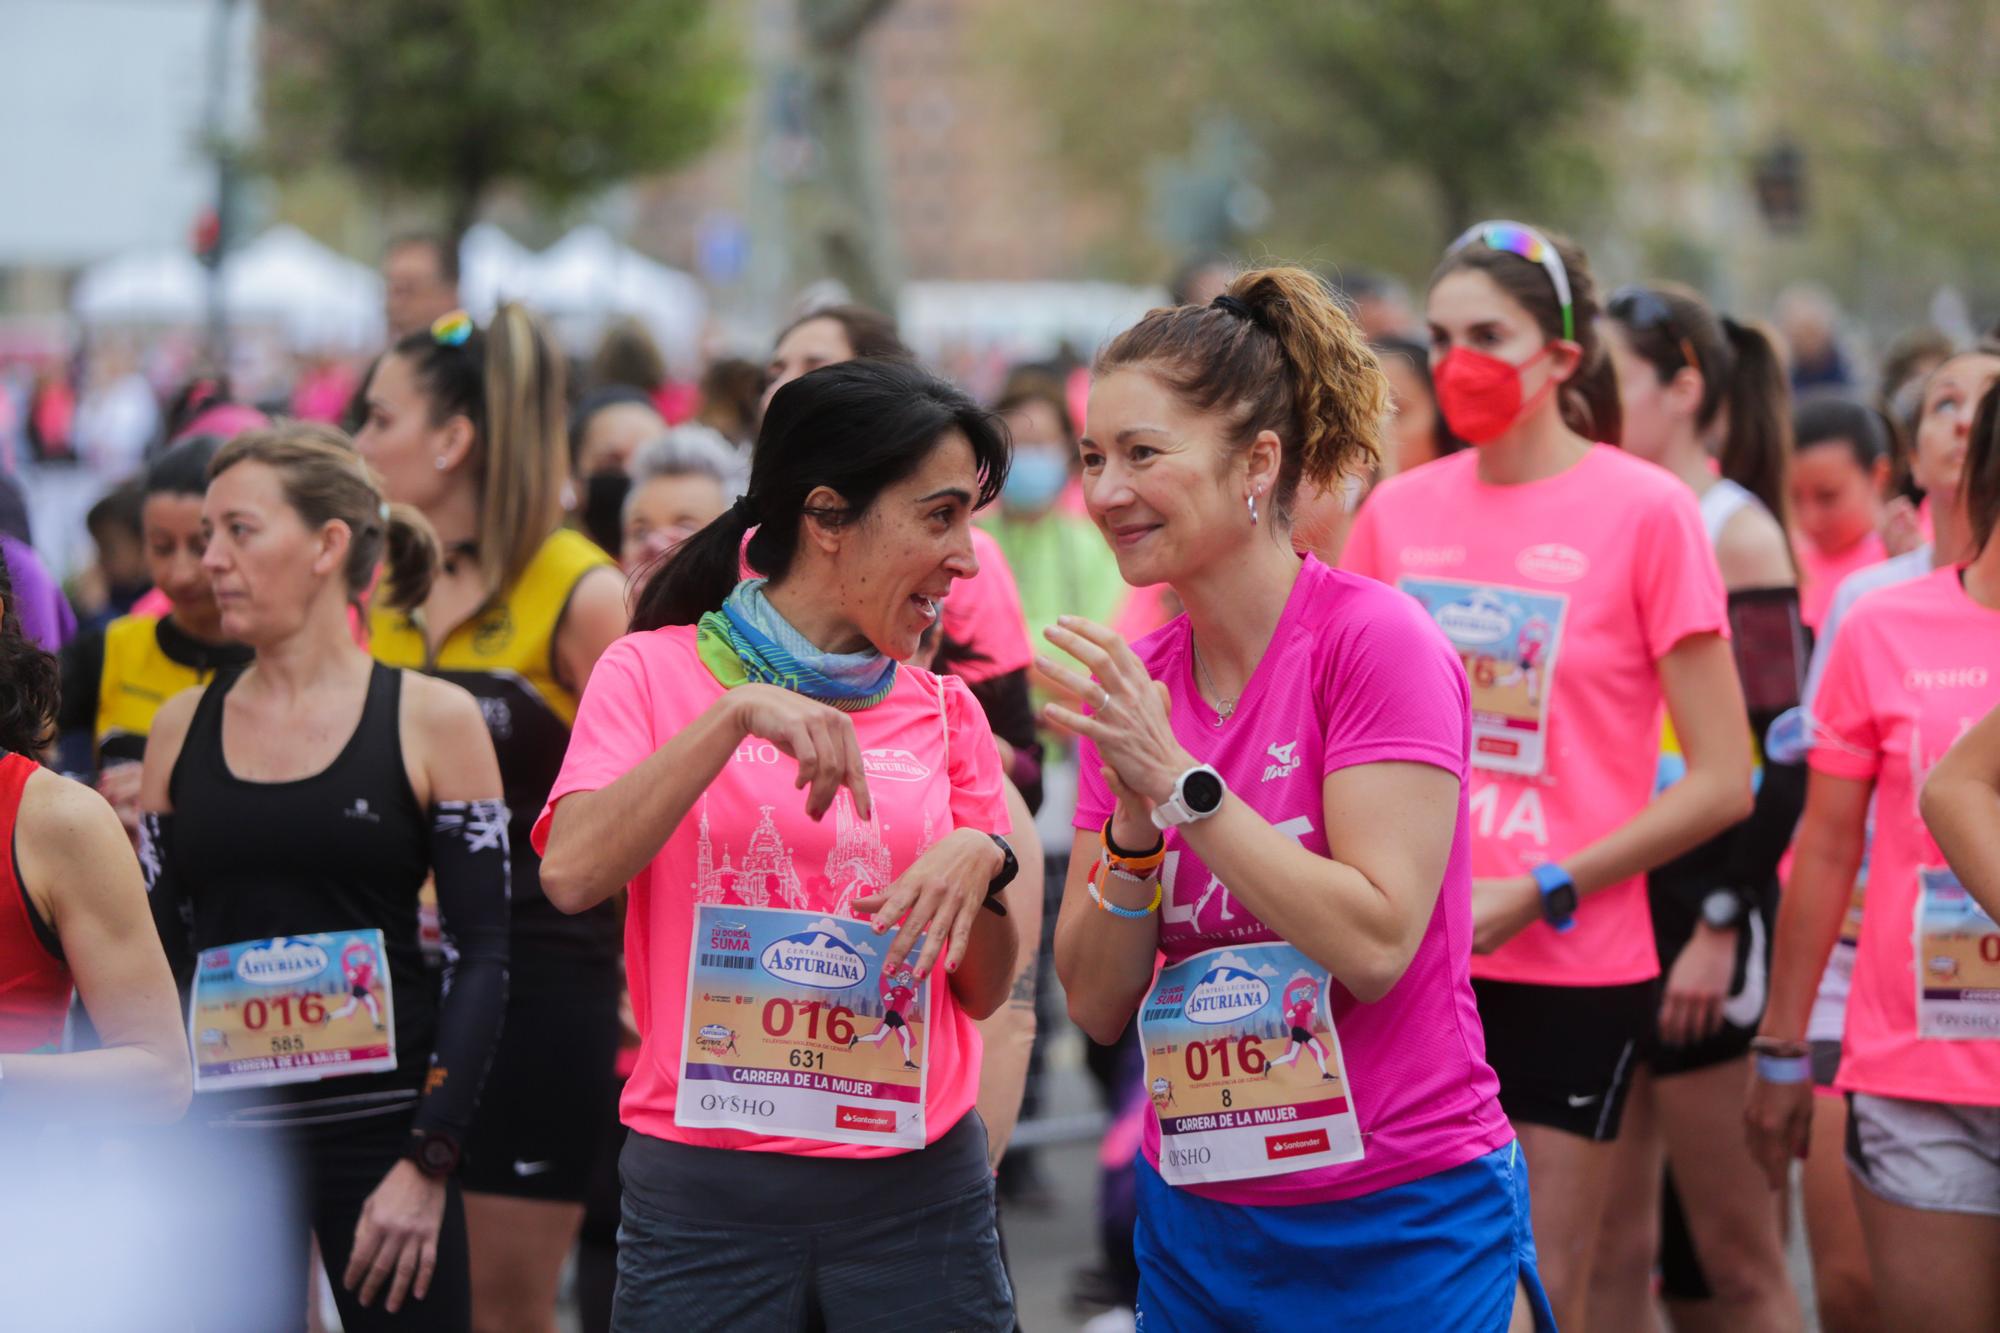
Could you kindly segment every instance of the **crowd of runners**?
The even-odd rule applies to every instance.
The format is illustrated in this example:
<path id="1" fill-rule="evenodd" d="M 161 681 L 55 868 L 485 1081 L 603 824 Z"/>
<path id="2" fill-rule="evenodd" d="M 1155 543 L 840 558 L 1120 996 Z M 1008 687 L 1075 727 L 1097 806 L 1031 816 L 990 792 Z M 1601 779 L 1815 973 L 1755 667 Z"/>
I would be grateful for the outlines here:
<path id="1" fill-rule="evenodd" d="M 108 606 L 77 624 L 26 546 L 0 575 L 0 1121 L 17 1156 L 63 1134 L 194 1145 L 211 1187 L 205 1250 L 281 1239 L 287 1262 L 205 1271 L 193 1327 L 316 1326 L 323 1281 L 345 1329 L 550 1330 L 568 1272 L 586 1329 L 1015 1329 L 994 1170 L 1040 1075 L 1036 998 L 1056 995 L 1090 1044 L 1132 1187 L 1102 1227 L 1125 1329 L 1490 1329 L 1805 1328 L 1786 1248 L 1796 1191 L 1824 1329 L 2000 1328 L 2000 342 L 1928 340 L 1870 395 L 1824 384 L 1796 342 L 1669 282 L 1605 287 L 1573 241 L 1499 219 L 1474 226 L 1442 253 L 1417 313 L 1354 301 L 1303 268 L 1209 269 L 1081 363 L 1020 366 L 990 404 L 920 362 L 882 313 L 843 305 L 801 311 L 730 412 L 691 421 L 652 384 L 582 383 L 533 311 L 505 303 L 482 325 L 459 310 L 446 251 L 418 238 L 392 254 L 393 342 L 367 369 L 340 425 L 277 417 L 195 385 L 142 469 L 92 516 L 137 535 L 134 571 L 98 536 Z"/>

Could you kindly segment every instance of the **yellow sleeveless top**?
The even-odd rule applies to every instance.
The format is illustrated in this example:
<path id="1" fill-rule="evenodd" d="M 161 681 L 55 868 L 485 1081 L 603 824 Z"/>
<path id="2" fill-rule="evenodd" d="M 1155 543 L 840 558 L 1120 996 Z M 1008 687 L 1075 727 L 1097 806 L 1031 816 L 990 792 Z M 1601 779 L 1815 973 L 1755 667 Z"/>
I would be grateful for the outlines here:
<path id="1" fill-rule="evenodd" d="M 431 658 L 420 615 L 377 606 L 370 613 L 371 652 L 383 664 L 422 671 L 462 686 L 477 698 L 495 747 L 509 811 L 514 936 L 533 936 L 591 958 L 616 957 L 615 907 L 609 929 L 585 917 L 565 918 L 546 902 L 539 885 L 539 864 L 528 835 L 562 766 L 579 695 L 557 678 L 555 637 L 579 581 L 594 568 L 616 566 L 604 552 L 575 530 L 557 529 L 544 542 L 521 577 L 484 610 L 453 630 Z"/>
<path id="2" fill-rule="evenodd" d="M 100 763 L 142 760 L 154 717 L 166 701 L 185 688 L 207 684 L 220 668 L 245 664 L 250 660 L 251 650 L 237 645 L 212 645 L 196 640 L 162 617 L 129 614 L 112 621 L 104 630 L 104 651 L 98 691 L 94 731 Z"/>

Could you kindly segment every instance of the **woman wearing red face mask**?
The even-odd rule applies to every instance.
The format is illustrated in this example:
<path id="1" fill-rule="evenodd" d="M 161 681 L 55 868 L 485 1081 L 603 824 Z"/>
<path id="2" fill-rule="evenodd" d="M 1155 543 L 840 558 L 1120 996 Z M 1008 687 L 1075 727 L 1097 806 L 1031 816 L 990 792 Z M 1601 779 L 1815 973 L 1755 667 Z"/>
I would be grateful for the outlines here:
<path id="1" fill-rule="evenodd" d="M 1580 251 L 1514 222 L 1475 226 L 1449 250 L 1433 281 L 1427 307 L 1439 404 L 1453 432 L 1478 447 L 1384 482 L 1360 512 L 1343 563 L 1396 584 L 1422 602 L 1456 645 L 1472 684 L 1474 985 L 1503 1104 L 1530 1162 L 1536 1240 L 1560 1327 L 1581 1329 L 1631 1060 L 1657 1006 L 1658 972 L 1644 874 L 1749 814 L 1751 763 L 1742 697 L 1727 640 L 1725 592 L 1691 492 L 1667 472 L 1599 442 L 1618 438 L 1616 385 L 1598 338 L 1596 293 Z M 1655 754 L 1640 738 L 1658 734 L 1663 701 L 1684 749 L 1688 776 L 1655 799 Z"/>

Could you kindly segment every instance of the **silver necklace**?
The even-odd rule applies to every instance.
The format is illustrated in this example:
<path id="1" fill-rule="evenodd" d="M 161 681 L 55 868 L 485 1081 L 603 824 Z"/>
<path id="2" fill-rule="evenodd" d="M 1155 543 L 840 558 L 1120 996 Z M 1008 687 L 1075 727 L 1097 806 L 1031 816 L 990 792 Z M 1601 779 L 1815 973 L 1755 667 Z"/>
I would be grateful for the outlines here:
<path id="1" fill-rule="evenodd" d="M 1198 647 L 1190 635 L 1190 645 L 1197 671 L 1205 688 L 1216 701 L 1213 705 L 1216 717 L 1212 725 L 1219 728 L 1232 716 L 1240 696 L 1223 698 L 1203 660 Z"/>

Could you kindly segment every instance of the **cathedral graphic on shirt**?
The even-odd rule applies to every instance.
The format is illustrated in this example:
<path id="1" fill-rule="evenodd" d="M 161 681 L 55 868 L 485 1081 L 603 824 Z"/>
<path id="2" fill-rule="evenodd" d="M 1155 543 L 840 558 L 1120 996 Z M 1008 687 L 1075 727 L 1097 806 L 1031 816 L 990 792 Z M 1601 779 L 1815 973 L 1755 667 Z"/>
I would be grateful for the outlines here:
<path id="1" fill-rule="evenodd" d="M 697 904 L 808 909 L 806 886 L 796 866 L 793 853 L 777 827 L 772 805 L 759 806 L 760 818 L 739 861 L 726 843 L 718 863 L 704 796 L 698 827 L 697 866 L 694 894 Z M 833 810 L 835 837 L 823 864 L 824 883 L 835 890 L 829 911 L 844 911 L 850 902 L 887 886 L 895 879 L 891 854 L 882 836 L 885 826 L 874 812 L 867 821 L 860 819 L 848 791 L 838 792 Z M 934 823 L 927 810 L 919 854 L 934 841 Z"/>

